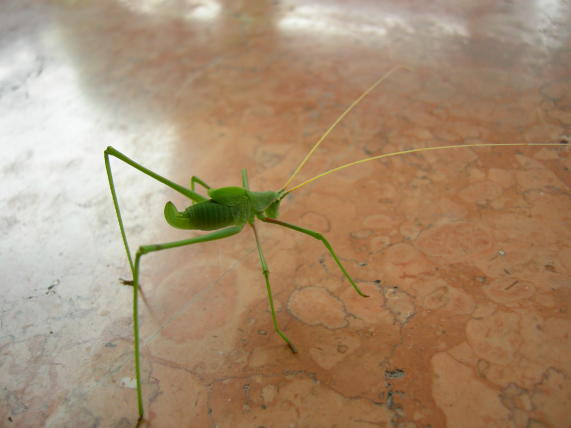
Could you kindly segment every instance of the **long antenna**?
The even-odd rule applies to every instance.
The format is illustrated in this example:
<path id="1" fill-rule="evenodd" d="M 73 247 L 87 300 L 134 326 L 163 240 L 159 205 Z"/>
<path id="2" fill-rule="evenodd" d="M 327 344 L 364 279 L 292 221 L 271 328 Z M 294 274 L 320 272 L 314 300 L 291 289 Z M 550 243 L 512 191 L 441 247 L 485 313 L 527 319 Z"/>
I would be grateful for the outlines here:
<path id="1" fill-rule="evenodd" d="M 481 143 L 477 144 L 454 145 L 419 148 L 395 152 L 383 154 L 351 162 L 329 170 L 324 172 L 297 185 L 286 191 L 285 190 L 284 196 L 318 179 L 330 174 L 352 166 L 379 159 L 402 155 L 422 152 L 459 148 L 495 147 L 514 146 L 563 146 L 563 143 L 509 143 L 505 144 L 491 143 Z"/>
<path id="2" fill-rule="evenodd" d="M 325 132 L 314 145 L 293 173 L 282 187 L 283 192 L 293 180 L 318 147 L 323 141 L 350 111 L 358 104 L 373 90 L 391 75 L 392 73 L 401 68 L 410 71 L 412 70 L 404 65 L 399 65 L 394 67 L 382 76 L 358 97 L 333 123 Z"/>

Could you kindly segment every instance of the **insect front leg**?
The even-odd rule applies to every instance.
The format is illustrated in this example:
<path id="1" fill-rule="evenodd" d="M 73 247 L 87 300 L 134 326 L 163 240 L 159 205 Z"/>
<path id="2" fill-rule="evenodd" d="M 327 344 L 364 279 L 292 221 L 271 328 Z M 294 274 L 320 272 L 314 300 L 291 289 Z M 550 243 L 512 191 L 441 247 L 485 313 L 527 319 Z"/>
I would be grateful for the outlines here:
<path id="1" fill-rule="evenodd" d="M 357 293 L 363 297 L 370 297 L 362 292 L 341 263 L 339 259 L 327 239 L 321 234 L 315 231 L 297 226 L 289 223 L 266 217 L 259 217 L 262 221 L 279 225 L 308 235 L 323 242 L 323 243 L 329 252 L 344 275 L 351 284 Z"/>
<path id="2" fill-rule="evenodd" d="M 293 353 L 297 353 L 297 349 L 293 344 L 287 337 L 280 329 L 277 321 L 272 294 L 270 282 L 269 277 L 269 270 L 264 257 L 258 235 L 255 225 L 251 222 L 252 229 L 253 229 L 256 242 L 261 265 L 263 273 L 265 280 L 267 291 L 271 312 L 274 328 L 277 334 L 286 342 L 290 349 Z"/>

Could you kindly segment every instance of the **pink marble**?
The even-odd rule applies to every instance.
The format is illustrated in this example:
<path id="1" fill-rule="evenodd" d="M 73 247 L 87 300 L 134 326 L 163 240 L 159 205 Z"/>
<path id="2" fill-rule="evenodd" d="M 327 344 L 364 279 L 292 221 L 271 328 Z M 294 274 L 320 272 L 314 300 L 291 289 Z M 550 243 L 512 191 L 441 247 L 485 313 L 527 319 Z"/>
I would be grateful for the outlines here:
<path id="1" fill-rule="evenodd" d="M 134 386 L 131 289 L 120 284 L 130 276 L 107 185 L 102 152 L 109 144 L 161 174 L 187 186 L 193 174 L 216 187 L 240 184 L 240 168 L 247 168 L 253 190 L 278 190 L 326 127 L 378 77 L 399 63 L 412 70 L 399 70 L 351 113 L 314 154 L 295 182 L 342 164 L 377 154 L 422 147 L 476 143 L 568 142 L 571 137 L 571 7 L 569 2 L 361 1 L 297 1 L 5 0 L 0 6 L 0 89 L 1 259 L 0 426 L 133 427 L 138 419 Z M 144 426 L 163 427 L 531 427 L 571 427 L 571 153 L 568 147 L 513 147 L 445 150 L 395 157 L 350 168 L 295 191 L 282 204 L 281 219 L 325 234 L 368 299 L 358 297 L 319 241 L 267 223 L 259 229 L 269 267 L 279 323 L 300 352 L 294 356 L 274 332 L 252 232 L 248 228 L 230 239 L 153 254 L 143 257 L 141 315 Z M 131 247 L 198 235 L 169 228 L 161 211 L 168 200 L 181 207 L 189 202 L 148 177 L 113 160 L 113 168 Z"/>

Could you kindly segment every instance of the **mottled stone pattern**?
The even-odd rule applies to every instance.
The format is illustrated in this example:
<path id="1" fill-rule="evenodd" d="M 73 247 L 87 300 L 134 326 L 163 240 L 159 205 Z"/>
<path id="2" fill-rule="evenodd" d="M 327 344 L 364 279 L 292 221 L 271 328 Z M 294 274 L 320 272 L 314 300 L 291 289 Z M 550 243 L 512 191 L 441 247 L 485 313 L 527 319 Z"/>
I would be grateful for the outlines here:
<path id="1" fill-rule="evenodd" d="M 0 427 L 126 427 L 136 425 L 131 288 L 120 285 L 130 274 L 107 186 L 102 153 L 109 144 L 161 174 L 187 185 L 194 174 L 216 187 L 240 184 L 240 168 L 247 168 L 253 190 L 277 190 L 331 122 L 378 77 L 397 64 L 406 64 L 351 113 L 320 147 L 295 181 L 299 182 L 330 168 L 371 155 L 415 148 L 468 143 L 563 143 L 557 147 L 513 147 L 446 150 L 395 157 L 350 168 L 293 192 L 282 204 L 281 219 L 325 234 L 369 299 L 357 295 L 320 242 L 291 230 L 264 223 L 259 230 L 270 270 L 279 324 L 300 351 L 294 356 L 273 330 L 264 283 L 251 230 L 222 241 L 157 253 L 143 258 L 141 312 L 143 396 L 146 412 L 143 427 L 455 427 L 571 428 L 571 151 L 568 144 L 571 134 L 571 6 L 568 1 L 528 2 L 407 1 L 69 0 L 5 0 L 0 3 L 0 203 L 0 285 Z M 197 233 L 170 229 L 161 215 L 167 200 L 182 208 L 188 201 L 153 180 L 113 160 L 115 177 L 131 246 L 182 239 Z"/>

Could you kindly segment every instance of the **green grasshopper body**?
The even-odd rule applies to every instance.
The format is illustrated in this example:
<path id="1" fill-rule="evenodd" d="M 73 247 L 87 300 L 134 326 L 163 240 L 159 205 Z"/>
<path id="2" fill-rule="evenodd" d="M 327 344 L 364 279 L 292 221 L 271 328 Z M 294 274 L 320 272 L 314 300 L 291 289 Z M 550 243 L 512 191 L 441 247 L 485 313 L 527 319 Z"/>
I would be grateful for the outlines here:
<path id="1" fill-rule="evenodd" d="M 140 375 L 140 344 L 138 318 L 138 298 L 140 263 L 141 257 L 148 253 L 226 238 L 239 233 L 246 224 L 250 225 L 254 233 L 263 274 L 265 279 L 272 319 L 275 331 L 287 344 L 293 353 L 297 352 L 296 348 L 279 327 L 276 316 L 269 277 L 269 272 L 255 225 L 256 218 L 264 222 L 276 224 L 308 235 L 323 242 L 333 258 L 349 282 L 361 296 L 366 297 L 345 269 L 327 239 L 321 234 L 315 231 L 277 220 L 281 201 L 289 192 L 284 190 L 276 191 L 254 192 L 249 189 L 246 169 L 242 170 L 242 187 L 226 187 L 214 189 L 196 176 L 192 176 L 190 188 L 186 188 L 146 168 L 112 147 L 108 147 L 104 152 L 105 164 L 115 209 L 124 245 L 126 250 L 134 280 L 125 283 L 133 286 L 133 315 L 135 359 L 139 421 L 143 418 L 143 408 Z M 183 211 L 179 211 L 172 202 L 167 202 L 164 209 L 165 220 L 172 226 L 179 229 L 211 231 L 205 235 L 173 242 L 140 246 L 133 262 L 127 240 L 110 165 L 109 156 L 116 157 L 131 166 L 152 177 L 189 198 L 193 202 Z M 196 182 L 207 190 L 208 198 L 195 191 Z"/>
<path id="2" fill-rule="evenodd" d="M 261 219 L 266 217 L 277 218 L 277 210 L 281 200 L 279 192 L 254 192 L 242 187 L 226 187 L 217 189 L 208 189 L 208 195 L 211 199 L 199 201 L 191 205 L 180 213 L 170 201 L 165 205 L 164 214 L 167 221 L 171 226 L 181 229 L 210 231 L 230 226 L 241 226 L 254 221 L 256 216 Z"/>

